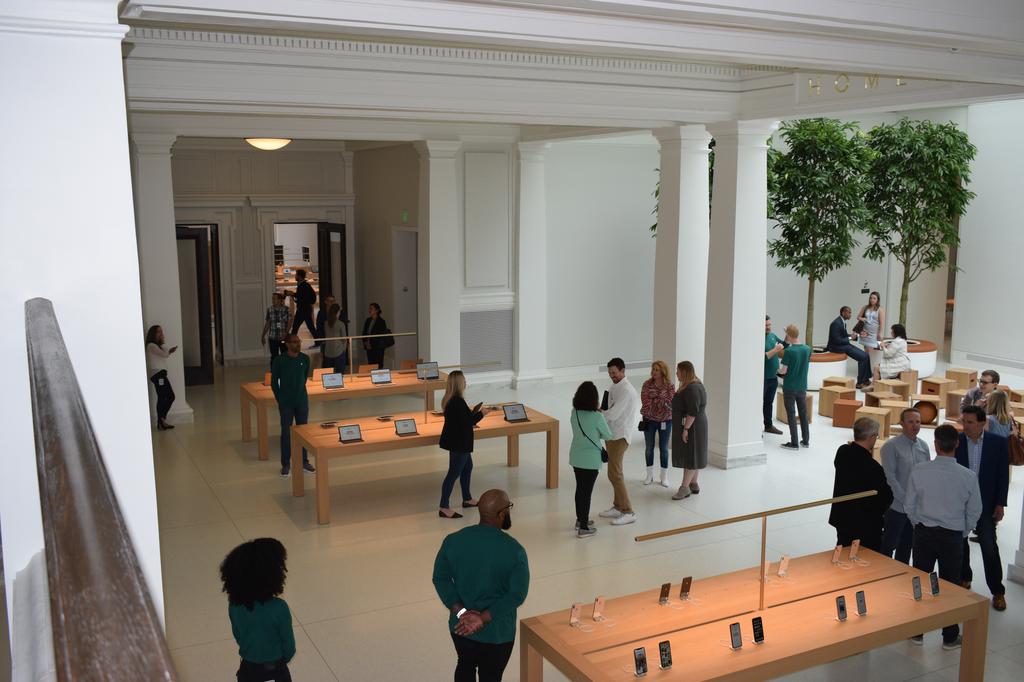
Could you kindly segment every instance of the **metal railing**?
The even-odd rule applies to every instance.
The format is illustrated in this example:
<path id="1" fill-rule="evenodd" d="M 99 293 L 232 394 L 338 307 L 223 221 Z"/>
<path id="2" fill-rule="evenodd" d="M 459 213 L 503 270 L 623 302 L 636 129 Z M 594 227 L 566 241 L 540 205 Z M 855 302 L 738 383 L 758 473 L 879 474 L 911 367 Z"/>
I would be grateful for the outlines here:
<path id="1" fill-rule="evenodd" d="M 57 680 L 177 681 L 167 644 L 83 402 L 77 379 L 50 301 L 38 297 L 25 303 L 26 327 L 33 419 Z"/>

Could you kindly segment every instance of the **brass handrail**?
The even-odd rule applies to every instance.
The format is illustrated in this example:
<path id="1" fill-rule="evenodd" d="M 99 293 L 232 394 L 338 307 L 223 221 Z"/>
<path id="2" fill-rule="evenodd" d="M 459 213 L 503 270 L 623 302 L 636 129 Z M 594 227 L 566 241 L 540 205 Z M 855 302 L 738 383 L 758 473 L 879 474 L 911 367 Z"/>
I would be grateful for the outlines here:
<path id="1" fill-rule="evenodd" d="M 174 682 L 177 678 L 165 637 L 99 449 L 51 301 L 35 297 L 24 304 L 31 397 L 56 671 L 59 681 L 92 680 Z"/>

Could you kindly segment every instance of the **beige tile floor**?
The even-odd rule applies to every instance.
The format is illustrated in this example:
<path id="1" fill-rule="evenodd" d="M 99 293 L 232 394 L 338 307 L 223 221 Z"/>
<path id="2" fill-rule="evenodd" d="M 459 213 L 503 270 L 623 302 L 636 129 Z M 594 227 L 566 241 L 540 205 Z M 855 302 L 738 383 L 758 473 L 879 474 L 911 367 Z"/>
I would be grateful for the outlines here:
<path id="1" fill-rule="evenodd" d="M 473 513 L 456 522 L 437 519 L 436 508 L 447 455 L 434 448 L 352 458 L 332 465 L 332 525 L 316 525 L 313 496 L 292 498 L 289 481 L 279 478 L 275 454 L 269 462 L 257 461 L 255 443 L 240 442 L 238 383 L 262 376 L 262 367 L 227 369 L 213 386 L 189 388 L 188 396 L 196 421 L 154 436 L 168 641 L 183 680 L 193 682 L 233 681 L 238 659 L 217 574 L 219 562 L 237 542 L 268 535 L 282 539 L 289 552 L 289 575 L 285 595 L 293 613 L 298 651 L 291 668 L 296 682 L 450 679 L 455 659 L 445 626 L 446 613 L 437 601 L 430 579 L 433 557 L 444 535 L 474 521 Z M 519 617 L 551 611 L 594 596 L 627 594 L 687 575 L 708 576 L 753 565 L 759 560 L 759 522 L 750 522 L 643 544 L 634 543 L 634 535 L 829 496 L 832 490 L 833 454 L 848 432 L 833 429 L 825 418 L 812 421 L 812 449 L 793 453 L 778 449 L 782 436 L 767 436 L 768 466 L 703 472 L 701 494 L 680 502 L 670 501 L 672 490 L 640 484 L 644 472 L 642 442 L 638 436 L 627 454 L 626 476 L 639 519 L 635 525 L 615 528 L 600 521 L 597 537 L 578 542 L 570 529 L 574 518 L 572 473 L 566 461 L 570 435 L 562 431 L 560 489 L 544 489 L 543 435 L 524 437 L 519 469 L 505 467 L 503 441 L 481 441 L 474 455 L 473 494 L 495 487 L 507 489 L 515 502 L 513 533 L 527 549 L 531 564 L 531 590 Z M 792 680 L 956 680 L 958 654 L 941 650 L 937 632 L 920 648 L 900 643 L 791 676 Z M 1024 587 L 1008 582 L 1008 611 L 991 613 L 987 680 L 1024 680 Z M 768 540 L 769 555 L 802 555 L 831 547 L 836 536 L 827 523 L 827 507 L 771 518 Z M 471 385 L 470 400 L 518 400 L 565 420 L 575 385 L 560 383 L 516 391 L 493 386 Z M 311 420 L 418 409 L 422 401 L 401 397 L 314 405 Z M 1017 548 L 1023 485 L 1019 476 L 1011 484 L 1010 509 L 999 533 L 1005 563 Z M 594 493 L 594 514 L 610 505 L 611 489 L 602 477 Z M 519 679 L 517 646 L 505 679 Z M 271 426 L 271 451 L 276 454 L 278 428 Z M 547 680 L 565 679 L 548 665 Z M 685 665 L 685 656 L 678 652 L 676 665 Z M 980 576 L 975 589 L 986 593 Z M 980 557 L 972 544 L 979 572 Z"/>

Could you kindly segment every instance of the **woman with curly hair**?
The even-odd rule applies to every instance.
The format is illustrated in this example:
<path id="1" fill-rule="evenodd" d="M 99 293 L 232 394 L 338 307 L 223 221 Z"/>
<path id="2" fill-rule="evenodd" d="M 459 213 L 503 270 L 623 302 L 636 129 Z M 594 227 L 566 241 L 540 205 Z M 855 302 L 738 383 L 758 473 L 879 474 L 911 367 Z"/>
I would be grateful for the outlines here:
<path id="1" fill-rule="evenodd" d="M 294 656 L 296 651 L 290 612 L 287 603 L 278 597 L 283 591 L 287 570 L 286 566 L 287 552 L 282 543 L 272 538 L 260 538 L 239 545 L 230 552 L 219 567 L 224 590 L 229 600 L 229 614 L 234 638 L 238 644 L 241 663 L 236 676 L 239 682 L 292 682 L 287 665 Z"/>

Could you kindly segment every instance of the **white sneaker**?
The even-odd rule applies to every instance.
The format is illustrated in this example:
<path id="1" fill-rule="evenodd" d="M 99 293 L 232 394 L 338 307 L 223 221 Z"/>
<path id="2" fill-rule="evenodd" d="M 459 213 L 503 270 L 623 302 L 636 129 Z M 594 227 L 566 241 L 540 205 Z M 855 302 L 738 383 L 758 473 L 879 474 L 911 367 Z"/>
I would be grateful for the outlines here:
<path id="1" fill-rule="evenodd" d="M 612 521 L 612 525 L 624 525 L 633 523 L 636 521 L 637 515 L 634 513 L 625 513 L 620 515 Z"/>
<path id="2" fill-rule="evenodd" d="M 623 515 L 620 511 L 613 506 L 610 508 L 599 513 L 599 516 L 603 518 L 617 519 Z"/>
<path id="3" fill-rule="evenodd" d="M 643 483 L 646 486 L 654 483 L 654 468 L 654 466 L 647 467 L 647 472 L 646 477 Z"/>

